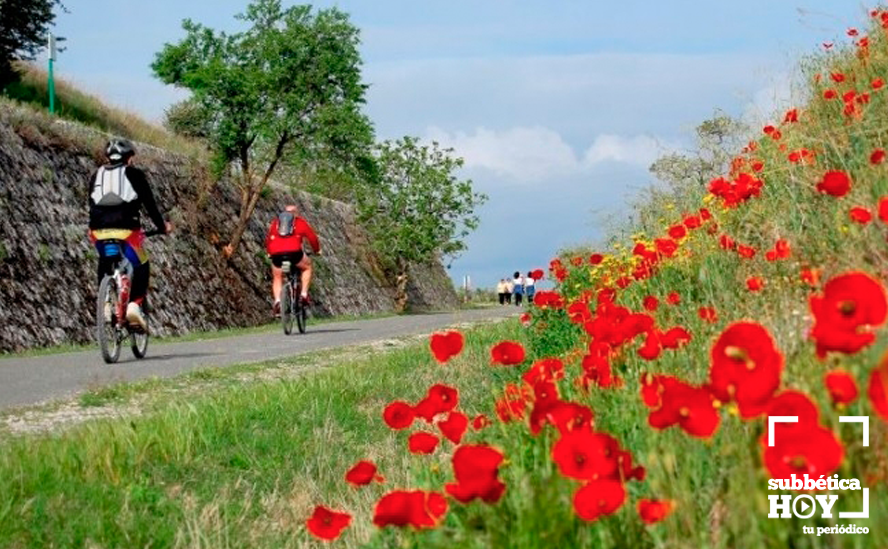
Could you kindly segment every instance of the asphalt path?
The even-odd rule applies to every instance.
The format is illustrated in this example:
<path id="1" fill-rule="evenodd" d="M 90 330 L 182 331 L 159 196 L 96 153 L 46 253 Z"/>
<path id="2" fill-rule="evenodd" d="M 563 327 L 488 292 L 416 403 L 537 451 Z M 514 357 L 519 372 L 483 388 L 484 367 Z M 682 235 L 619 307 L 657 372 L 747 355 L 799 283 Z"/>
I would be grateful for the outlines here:
<path id="1" fill-rule="evenodd" d="M 519 308 L 506 306 L 493 308 L 401 316 L 375 319 L 335 322 L 313 325 L 310 320 L 306 334 L 283 335 L 283 331 L 178 342 L 150 342 L 146 359 L 135 360 L 127 344 L 121 351 L 120 362 L 110 365 L 103 363 L 98 347 L 90 350 L 20 358 L 13 357 L 0 358 L 0 409 L 29 405 L 76 396 L 86 391 L 107 385 L 156 377 L 170 377 L 203 367 L 217 367 L 291 357 L 310 352 L 433 332 L 452 325 L 505 317 L 518 314 Z"/>

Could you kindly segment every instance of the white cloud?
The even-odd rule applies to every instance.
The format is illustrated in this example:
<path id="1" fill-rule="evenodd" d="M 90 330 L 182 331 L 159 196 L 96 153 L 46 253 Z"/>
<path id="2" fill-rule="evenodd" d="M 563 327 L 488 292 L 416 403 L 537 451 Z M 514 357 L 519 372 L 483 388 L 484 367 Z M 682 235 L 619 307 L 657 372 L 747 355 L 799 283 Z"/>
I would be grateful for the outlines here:
<path id="1" fill-rule="evenodd" d="M 665 145 L 653 137 L 642 135 L 627 137 L 611 134 L 598 135 L 581 156 L 556 131 L 542 126 L 516 127 L 499 131 L 480 127 L 469 133 L 461 131 L 449 132 L 433 125 L 426 132 L 426 139 L 454 149 L 465 160 L 466 168 L 486 170 L 509 181 L 518 182 L 535 182 L 560 177 L 587 173 L 594 165 L 611 162 L 647 167 L 661 154 L 676 147 Z"/>

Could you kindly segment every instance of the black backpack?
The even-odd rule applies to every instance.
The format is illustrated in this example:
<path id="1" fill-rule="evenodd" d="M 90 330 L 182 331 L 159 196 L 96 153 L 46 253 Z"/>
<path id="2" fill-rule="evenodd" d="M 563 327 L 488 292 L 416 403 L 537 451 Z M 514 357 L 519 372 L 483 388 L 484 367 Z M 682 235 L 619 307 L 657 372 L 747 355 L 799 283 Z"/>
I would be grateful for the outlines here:
<path id="1" fill-rule="evenodd" d="M 295 214 L 286 211 L 279 214 L 278 219 L 278 235 L 282 237 L 287 237 L 292 235 L 294 230 Z"/>

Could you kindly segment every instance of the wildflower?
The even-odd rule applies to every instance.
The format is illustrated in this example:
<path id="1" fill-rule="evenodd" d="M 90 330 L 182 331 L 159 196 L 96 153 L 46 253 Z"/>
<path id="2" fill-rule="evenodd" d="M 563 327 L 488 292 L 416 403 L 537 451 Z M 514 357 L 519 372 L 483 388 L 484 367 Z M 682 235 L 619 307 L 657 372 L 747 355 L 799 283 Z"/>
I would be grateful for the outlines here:
<path id="1" fill-rule="evenodd" d="M 838 404 L 847 404 L 854 401 L 857 398 L 859 393 L 857 385 L 853 377 L 845 371 L 839 370 L 833 370 L 825 375 L 824 382 L 833 403 Z"/>
<path id="2" fill-rule="evenodd" d="M 736 249 L 737 249 L 738 255 L 743 259 L 750 259 L 754 258 L 757 253 L 755 249 L 749 246 L 743 245 L 738 245 Z"/>
<path id="3" fill-rule="evenodd" d="M 872 372 L 869 380 L 868 391 L 868 396 L 870 403 L 877 414 L 884 421 L 888 422 L 888 361 L 884 357 L 881 362 Z"/>
<path id="4" fill-rule="evenodd" d="M 582 520 L 593 522 L 602 516 L 614 514 L 624 503 L 626 496 L 625 488 L 620 481 L 607 479 L 600 479 L 589 482 L 576 492 L 573 503 L 575 511 Z"/>
<path id="5" fill-rule="evenodd" d="M 460 503 L 468 503 L 476 499 L 481 499 L 487 503 L 496 503 L 502 496 L 506 488 L 505 484 L 498 479 L 498 470 L 504 459 L 504 455 L 498 450 L 490 446 L 482 444 L 480 445 L 464 445 L 459 447 L 453 455 L 452 462 L 456 482 L 445 484 L 445 491 Z"/>
<path id="6" fill-rule="evenodd" d="M 525 351 L 522 345 L 513 341 L 502 341 L 491 349 L 491 360 L 492 364 L 496 364 L 508 366 L 520 364 L 525 361 Z"/>
<path id="7" fill-rule="evenodd" d="M 431 423 L 435 416 L 453 411 L 458 406 L 459 398 L 458 391 L 454 388 L 440 383 L 430 387 L 425 398 L 415 406 L 415 414 L 427 422 Z"/>
<path id="8" fill-rule="evenodd" d="M 881 197 L 878 203 L 878 216 L 881 221 L 888 224 L 888 197 Z"/>
<path id="9" fill-rule="evenodd" d="M 415 417 L 415 412 L 413 407 L 407 403 L 402 401 L 394 401 L 384 408 L 383 417 L 385 422 L 392 430 L 402 430 L 411 426 Z"/>
<path id="10" fill-rule="evenodd" d="M 824 91 L 823 95 L 824 99 L 829 100 L 835 99 L 838 96 L 836 91 L 831 89 L 828 89 Z"/>
<path id="11" fill-rule="evenodd" d="M 871 212 L 867 209 L 863 207 L 857 206 L 851 208 L 849 212 L 849 216 L 852 221 L 861 225 L 865 225 L 871 222 L 873 217 Z"/>
<path id="12" fill-rule="evenodd" d="M 345 480 L 349 483 L 355 486 L 362 486 L 367 485 L 374 481 L 381 482 L 385 481 L 383 476 L 377 474 L 377 467 L 372 461 L 362 460 L 354 465 L 345 475 Z"/>
<path id="13" fill-rule="evenodd" d="M 742 417 L 749 418 L 760 414 L 778 388 L 783 367 L 783 356 L 777 348 L 771 335 L 762 325 L 750 322 L 739 322 L 731 325 L 721 334 L 711 350 L 711 362 L 708 386 L 714 396 L 723 402 L 736 401 Z"/>
<path id="14" fill-rule="evenodd" d="M 818 287 L 820 280 L 820 270 L 807 267 L 803 267 L 800 276 L 802 281 L 808 285 L 812 287 Z"/>
<path id="15" fill-rule="evenodd" d="M 657 429 L 664 429 L 677 424 L 687 433 L 693 436 L 704 438 L 712 436 L 719 426 L 720 418 L 708 390 L 685 383 L 672 376 L 649 376 L 643 380 L 642 395 L 646 404 L 653 409 L 648 418 L 648 424 Z"/>
<path id="16" fill-rule="evenodd" d="M 669 228 L 667 232 L 670 237 L 676 240 L 680 240 L 687 236 L 687 231 L 686 227 L 682 224 L 678 224 L 673 226 Z"/>
<path id="17" fill-rule="evenodd" d="M 416 454 L 433 454 L 440 440 L 439 437 L 431 433 L 423 432 L 417 432 L 410 435 L 408 439 L 408 448 L 411 453 Z"/>
<path id="18" fill-rule="evenodd" d="M 646 296 L 643 301 L 643 307 L 647 310 L 652 312 L 656 311 L 659 305 L 659 301 L 656 297 L 652 296 Z"/>
<path id="19" fill-rule="evenodd" d="M 334 511 L 322 505 L 316 506 L 312 515 L 306 522 L 306 527 L 313 536 L 325 541 L 332 541 L 338 539 L 342 532 L 350 525 L 352 518 L 351 514 Z"/>
<path id="20" fill-rule="evenodd" d="M 875 78 L 871 83 L 871 88 L 874 90 L 879 90 L 884 87 L 885 84 L 883 79 L 881 78 Z"/>
<path id="21" fill-rule="evenodd" d="M 878 148 L 873 150 L 870 156 L 870 164 L 877 165 L 883 163 L 886 157 L 886 153 L 884 149 Z"/>
<path id="22" fill-rule="evenodd" d="M 817 355 L 823 359 L 829 351 L 853 354 L 874 342 L 876 336 L 867 328 L 883 324 L 888 316 L 888 305 L 884 289 L 880 283 L 865 273 L 851 272 L 833 278 L 827 282 L 822 295 L 811 296 L 809 303 L 815 322 L 810 334 L 817 344 Z"/>
<path id="23" fill-rule="evenodd" d="M 610 434 L 594 432 L 590 428 L 564 432 L 552 448 L 552 458 L 558 467 L 561 474 L 567 477 L 580 480 L 593 480 L 599 478 L 607 478 L 616 475 L 618 471 L 617 454 L 620 445 Z"/>
<path id="24" fill-rule="evenodd" d="M 700 307 L 698 310 L 698 314 L 701 319 L 707 322 L 712 323 L 717 322 L 717 314 L 716 310 L 712 307 Z"/>
<path id="25" fill-rule="evenodd" d="M 438 426 L 444 436 L 456 445 L 460 443 L 468 427 L 469 421 L 468 417 L 464 414 L 456 411 L 451 411 L 445 420 L 439 422 Z"/>
<path id="26" fill-rule="evenodd" d="M 784 117 L 784 123 L 793 123 L 798 122 L 798 109 L 794 108 L 787 111 Z"/>
<path id="27" fill-rule="evenodd" d="M 800 477 L 805 474 L 813 478 L 823 475 L 828 476 L 834 473 L 838 468 L 844 456 L 844 449 L 834 433 L 828 429 L 818 425 L 805 430 L 798 430 L 775 437 L 775 446 L 764 446 L 764 461 L 771 478 L 789 478 L 793 474 Z"/>
<path id="28" fill-rule="evenodd" d="M 671 349 L 677 349 L 685 345 L 691 341 L 691 335 L 684 327 L 676 326 L 668 330 L 660 336 L 660 342 L 664 348 Z"/>
<path id="29" fill-rule="evenodd" d="M 671 304 L 672 305 L 678 305 L 680 302 L 681 298 L 678 292 L 673 291 L 668 294 L 667 299 L 667 303 Z"/>
<path id="30" fill-rule="evenodd" d="M 637 510 L 639 517 L 647 524 L 654 524 L 663 520 L 671 513 L 674 508 L 674 502 L 668 500 L 642 499 L 638 501 Z"/>
<path id="31" fill-rule="evenodd" d="M 746 283 L 748 290 L 755 292 L 762 290 L 764 288 L 765 284 L 764 280 L 760 277 L 750 277 L 746 279 Z"/>
<path id="32" fill-rule="evenodd" d="M 479 414 L 472 419 L 472 427 L 475 431 L 479 431 L 485 428 L 490 425 L 490 420 L 483 414 Z"/>
<path id="33" fill-rule="evenodd" d="M 833 73 L 830 75 L 832 80 L 837 83 L 841 83 L 845 81 L 845 75 L 841 73 Z"/>
<path id="34" fill-rule="evenodd" d="M 817 186 L 817 191 L 836 197 L 841 197 L 845 195 L 850 191 L 851 185 L 851 179 L 845 171 L 833 170 L 827 172 L 821 181 Z"/>
<path id="35" fill-rule="evenodd" d="M 437 526 L 447 511 L 448 506 L 446 498 L 441 493 L 418 490 L 414 491 L 396 490 L 386 494 L 377 502 L 374 512 L 373 523 L 381 528 L 391 525 L 400 527 L 411 526 L 418 529 L 425 528 L 431 528 Z"/>
<path id="36" fill-rule="evenodd" d="M 431 336 L 430 341 L 430 349 L 436 360 L 440 363 L 446 363 L 451 358 L 460 354 L 464 345 L 464 337 L 459 331 L 448 331 L 443 333 L 436 333 Z"/>

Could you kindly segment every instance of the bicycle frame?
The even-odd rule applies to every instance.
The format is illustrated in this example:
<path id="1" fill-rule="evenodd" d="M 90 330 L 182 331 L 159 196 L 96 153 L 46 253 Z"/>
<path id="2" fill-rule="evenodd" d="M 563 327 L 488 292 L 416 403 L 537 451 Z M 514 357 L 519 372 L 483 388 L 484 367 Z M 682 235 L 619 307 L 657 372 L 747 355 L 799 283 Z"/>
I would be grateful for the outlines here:
<path id="1" fill-rule="evenodd" d="M 106 250 L 113 246 L 117 248 L 115 255 L 117 258 L 113 266 L 113 270 L 111 275 L 115 281 L 118 293 L 117 312 L 116 310 L 117 322 L 117 327 L 121 329 L 126 328 L 126 309 L 129 301 L 133 268 L 131 262 L 126 258 L 123 245 L 121 241 L 107 241 L 104 244 Z"/>

